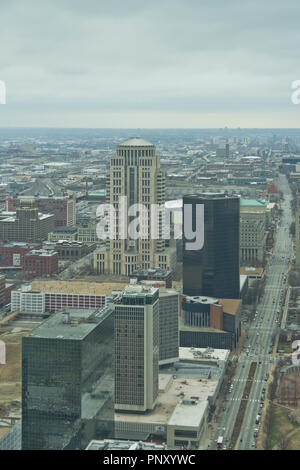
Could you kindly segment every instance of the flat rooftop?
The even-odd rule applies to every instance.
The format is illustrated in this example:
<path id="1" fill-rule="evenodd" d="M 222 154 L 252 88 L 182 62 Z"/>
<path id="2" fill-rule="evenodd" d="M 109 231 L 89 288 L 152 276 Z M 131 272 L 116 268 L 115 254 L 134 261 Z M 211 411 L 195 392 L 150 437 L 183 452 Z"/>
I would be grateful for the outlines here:
<path id="1" fill-rule="evenodd" d="M 196 375 L 192 376 L 176 377 L 169 374 L 163 374 L 159 373 L 159 390 L 166 390 L 159 393 L 157 404 L 154 409 L 146 414 L 119 412 L 115 412 L 115 421 L 145 423 L 167 425 L 175 409 L 182 399 L 184 393 L 184 398 L 198 397 L 199 402 L 207 400 L 209 396 L 213 396 L 216 390 L 218 384 L 218 380 L 198 378 Z M 186 410 L 192 407 L 193 413 L 197 417 L 191 418 L 191 422 L 199 421 L 199 413 L 203 412 L 204 405 L 200 405 L 200 409 L 194 407 L 198 405 L 186 405 Z M 166 389 L 166 381 L 170 382 L 169 386 Z M 200 412 L 195 413 L 196 409 Z"/>
<path id="2" fill-rule="evenodd" d="M 5 214 L 10 214 L 8 213 L 3 212 L 0 214 L 1 220 L 1 222 L 12 222 L 16 221 L 16 212 L 10 213 L 11 215 L 7 215 Z M 54 215 L 53 214 L 49 214 L 38 212 L 38 219 L 40 220 L 44 220 L 50 217 L 54 217 Z M 25 209 L 27 208 L 23 208 L 21 209 Z"/>
<path id="3" fill-rule="evenodd" d="M 37 196 L 26 195 L 22 195 L 15 198 L 11 198 L 11 199 L 20 200 L 58 200 L 66 200 L 70 199 L 70 196 L 54 196 L 54 195 L 50 197 L 41 195 Z M 46 164 L 49 165 L 49 164 L 50 163 Z"/>
<path id="4" fill-rule="evenodd" d="M 12 247 L 28 248 L 32 248 L 37 247 L 42 245 L 39 243 L 20 242 L 16 241 L 6 242 L 2 242 L 1 240 L 0 247 L 9 247 L 14 248 Z"/>
<path id="5" fill-rule="evenodd" d="M 223 310 L 225 314 L 226 313 L 234 315 L 238 312 L 238 309 L 241 303 L 241 300 L 239 299 L 219 299 L 219 303 L 223 306 Z"/>
<path id="6" fill-rule="evenodd" d="M 194 361 L 199 363 L 203 361 L 213 360 L 218 361 L 227 361 L 230 351 L 226 349 L 203 348 L 183 347 L 179 347 L 179 356 L 180 360 L 185 361 Z"/>
<path id="7" fill-rule="evenodd" d="M 266 203 L 265 201 L 250 199 L 241 199 L 240 201 L 240 205 L 243 206 L 249 206 L 262 207 L 266 207 Z"/>
<path id="8" fill-rule="evenodd" d="M 73 233 L 77 232 L 77 227 L 69 226 L 59 226 L 61 227 L 54 228 L 52 232 L 55 233 L 65 232 L 66 233 Z"/>
<path id="9" fill-rule="evenodd" d="M 173 295 L 177 295 L 178 297 L 179 293 L 177 291 L 172 288 L 160 287 L 159 288 L 159 297 L 163 297 Z"/>
<path id="10" fill-rule="evenodd" d="M 45 256 L 50 257 L 58 253 L 54 250 L 45 250 L 41 249 L 39 250 L 32 250 L 27 253 L 26 256 Z"/>
<path id="11" fill-rule="evenodd" d="M 70 293 L 77 294 L 98 295 L 111 296 L 113 291 L 119 291 L 124 289 L 128 284 L 128 282 L 119 283 L 113 282 L 92 282 L 76 280 L 77 281 L 42 280 L 36 280 L 32 282 L 32 290 L 36 291 L 54 293 Z"/>
<path id="12" fill-rule="evenodd" d="M 240 269 L 240 273 L 244 275 L 261 275 L 263 272 L 263 268 L 255 267 L 241 267 Z"/>
<path id="13" fill-rule="evenodd" d="M 65 323 L 65 316 L 62 311 L 52 315 L 49 318 L 33 329 L 30 336 L 38 338 L 59 339 L 82 340 L 97 326 L 100 321 L 100 318 L 95 318 L 96 309 L 68 309 L 65 313 L 70 311 L 71 323 Z M 72 322 L 74 319 L 76 323 Z"/>
<path id="14" fill-rule="evenodd" d="M 125 296 L 131 296 L 148 295 L 152 295 L 158 291 L 158 289 L 151 286 L 141 285 L 140 284 L 136 285 L 132 284 L 133 285 L 127 285 L 124 289 L 122 294 Z"/>
<path id="15" fill-rule="evenodd" d="M 211 304 L 215 304 L 219 303 L 219 299 L 205 296 L 185 296 L 185 299 L 186 303 L 192 303 Z"/>
<path id="16" fill-rule="evenodd" d="M 195 404 L 185 404 L 185 400 L 183 398 L 176 406 L 168 423 L 170 425 L 184 427 L 199 427 L 205 412 L 208 406 L 208 402 L 207 399 L 201 400 L 196 401 Z"/>
<path id="17" fill-rule="evenodd" d="M 141 269 L 134 270 L 130 277 L 139 276 L 149 276 L 158 277 L 162 276 L 164 277 L 169 276 L 173 272 L 172 270 L 160 269 L 145 269 L 139 268 Z"/>
<path id="18" fill-rule="evenodd" d="M 166 447 L 166 445 L 160 444 L 156 444 L 151 442 L 135 441 L 126 440 L 110 439 L 103 440 L 92 440 L 88 445 L 85 450 L 107 450 L 105 451 L 112 450 L 164 450 Z"/>

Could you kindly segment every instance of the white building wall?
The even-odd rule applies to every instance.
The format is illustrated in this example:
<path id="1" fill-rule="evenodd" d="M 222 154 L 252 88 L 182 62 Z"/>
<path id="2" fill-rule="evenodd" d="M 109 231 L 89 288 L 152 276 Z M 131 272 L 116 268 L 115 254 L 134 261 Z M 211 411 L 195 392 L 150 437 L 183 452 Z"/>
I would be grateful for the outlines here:
<path id="1" fill-rule="evenodd" d="M 11 311 L 19 310 L 20 313 L 24 313 L 39 314 L 45 313 L 45 293 L 33 293 L 17 291 L 12 291 L 11 296 Z"/>

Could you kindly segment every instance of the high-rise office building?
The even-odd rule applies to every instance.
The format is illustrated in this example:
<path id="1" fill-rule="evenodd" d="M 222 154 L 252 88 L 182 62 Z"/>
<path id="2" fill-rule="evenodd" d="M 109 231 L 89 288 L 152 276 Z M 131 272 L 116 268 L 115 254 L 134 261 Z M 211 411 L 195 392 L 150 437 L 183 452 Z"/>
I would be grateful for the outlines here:
<path id="1" fill-rule="evenodd" d="M 17 241 L 28 242 L 44 240 L 48 238 L 48 233 L 53 230 L 54 222 L 54 218 L 53 214 L 44 214 L 39 212 L 32 201 L 26 201 L 21 206 L 16 209 L 16 212 L 2 212 L 0 215 L 0 240 L 9 241 Z"/>
<path id="2" fill-rule="evenodd" d="M 113 331 L 114 327 L 113 312 L 110 308 L 99 310 L 68 309 L 54 314 L 34 329 L 30 335 L 22 338 L 22 450 L 56 450 L 84 448 L 92 438 L 114 436 L 114 411 L 113 398 L 114 378 L 113 374 L 114 352 Z"/>
<path id="3" fill-rule="evenodd" d="M 159 338 L 159 292 L 157 288 L 135 285 L 126 287 L 124 292 L 120 293 L 114 300 L 115 324 L 115 409 L 121 411 L 145 412 L 154 409 L 158 395 Z"/>
<path id="4" fill-rule="evenodd" d="M 220 298 L 233 298 L 237 299 L 240 297 L 239 246 L 240 200 L 239 196 L 228 196 L 222 193 L 206 193 L 199 195 L 183 196 L 183 206 L 190 204 L 192 209 L 192 228 L 195 232 L 196 224 L 196 204 L 204 204 L 204 243 L 202 249 L 187 249 L 190 242 L 183 234 L 183 293 L 192 296 L 206 296 Z M 185 224 L 189 224 L 183 211 L 183 220 L 184 234 L 186 231 Z"/>
<path id="5" fill-rule="evenodd" d="M 129 275 L 139 268 L 147 269 L 158 267 L 165 269 L 173 268 L 176 258 L 175 248 L 166 247 L 163 230 L 164 220 L 163 212 L 151 215 L 151 207 L 154 203 L 164 208 L 165 198 L 165 176 L 160 167 L 160 158 L 156 153 L 155 146 L 146 140 L 139 138 L 131 138 L 126 140 L 117 147 L 115 155 L 111 157 L 110 168 L 106 181 L 106 191 L 107 197 L 106 202 L 114 206 L 116 212 L 115 239 L 107 241 L 106 248 L 101 248 L 95 251 L 94 258 L 94 263 L 98 273 L 107 273 Z M 130 223 L 139 216 L 128 215 L 128 210 L 119 207 L 119 200 L 122 196 L 127 198 L 127 209 L 135 204 L 142 204 L 147 210 L 149 215 L 145 216 L 143 227 L 140 227 L 141 236 L 136 239 L 129 237 L 126 229 L 126 234 L 122 233 L 122 226 L 130 227 Z M 151 235 L 151 228 L 156 221 L 157 233 L 156 239 Z M 110 227 L 113 222 L 110 217 Z"/>
<path id="6" fill-rule="evenodd" d="M 54 215 L 54 228 L 64 226 L 73 226 L 76 222 L 76 196 L 29 196 L 15 197 L 7 196 L 6 201 L 6 211 L 16 211 L 17 208 L 22 206 L 26 202 L 30 201 L 40 212 Z"/>

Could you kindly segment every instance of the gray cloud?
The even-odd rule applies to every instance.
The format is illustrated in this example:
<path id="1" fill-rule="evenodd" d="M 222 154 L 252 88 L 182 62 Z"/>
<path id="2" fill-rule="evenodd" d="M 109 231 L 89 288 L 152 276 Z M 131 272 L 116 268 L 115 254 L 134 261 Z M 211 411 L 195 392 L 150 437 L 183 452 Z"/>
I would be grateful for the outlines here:
<path id="1" fill-rule="evenodd" d="M 118 128 L 127 119 L 126 127 L 150 127 L 169 118 L 170 122 L 185 127 L 233 125 L 239 120 L 250 127 L 265 119 L 265 127 L 298 125 L 299 108 L 291 103 L 291 81 L 300 78 L 298 58 L 300 4 L 293 0 L 282 1 L 276 0 L 225 0 L 151 0 L 113 0 L 109 2 L 102 0 L 53 0 L 49 1 L 31 0 L 24 2 L 16 0 L 0 4 L 1 29 L 0 36 L 2 47 L 0 69 L 0 79 L 5 80 L 7 87 L 7 104 L 0 107 L 0 125 L 105 126 L 113 121 Z"/>

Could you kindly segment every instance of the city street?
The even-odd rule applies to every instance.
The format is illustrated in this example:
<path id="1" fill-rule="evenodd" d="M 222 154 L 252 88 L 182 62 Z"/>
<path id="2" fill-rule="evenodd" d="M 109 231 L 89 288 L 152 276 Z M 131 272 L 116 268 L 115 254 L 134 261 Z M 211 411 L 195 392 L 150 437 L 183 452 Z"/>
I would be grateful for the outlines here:
<path id="1" fill-rule="evenodd" d="M 233 381 L 233 387 L 232 392 L 227 394 L 224 413 L 218 427 L 214 440 L 220 436 L 224 437 L 225 448 L 232 435 L 251 363 L 256 361 L 257 367 L 253 379 L 251 390 L 247 401 L 247 405 L 240 434 L 235 449 L 255 449 L 254 431 L 257 427 L 256 416 L 262 411 L 261 398 L 263 390 L 267 385 L 267 379 L 272 358 L 273 345 L 276 333 L 279 329 L 278 318 L 280 310 L 283 304 L 285 284 L 285 276 L 288 270 L 289 259 L 291 254 L 291 244 L 289 236 L 289 229 L 292 218 L 290 206 L 291 193 L 285 176 L 280 175 L 278 179 L 278 189 L 283 192 L 285 199 L 282 204 L 283 213 L 277 231 L 276 243 L 270 265 L 265 287 L 264 295 L 257 307 L 257 313 L 248 330 L 248 337 L 245 343 L 243 351 L 239 357 L 235 375 Z M 216 448 L 215 441 L 211 448 Z"/>

